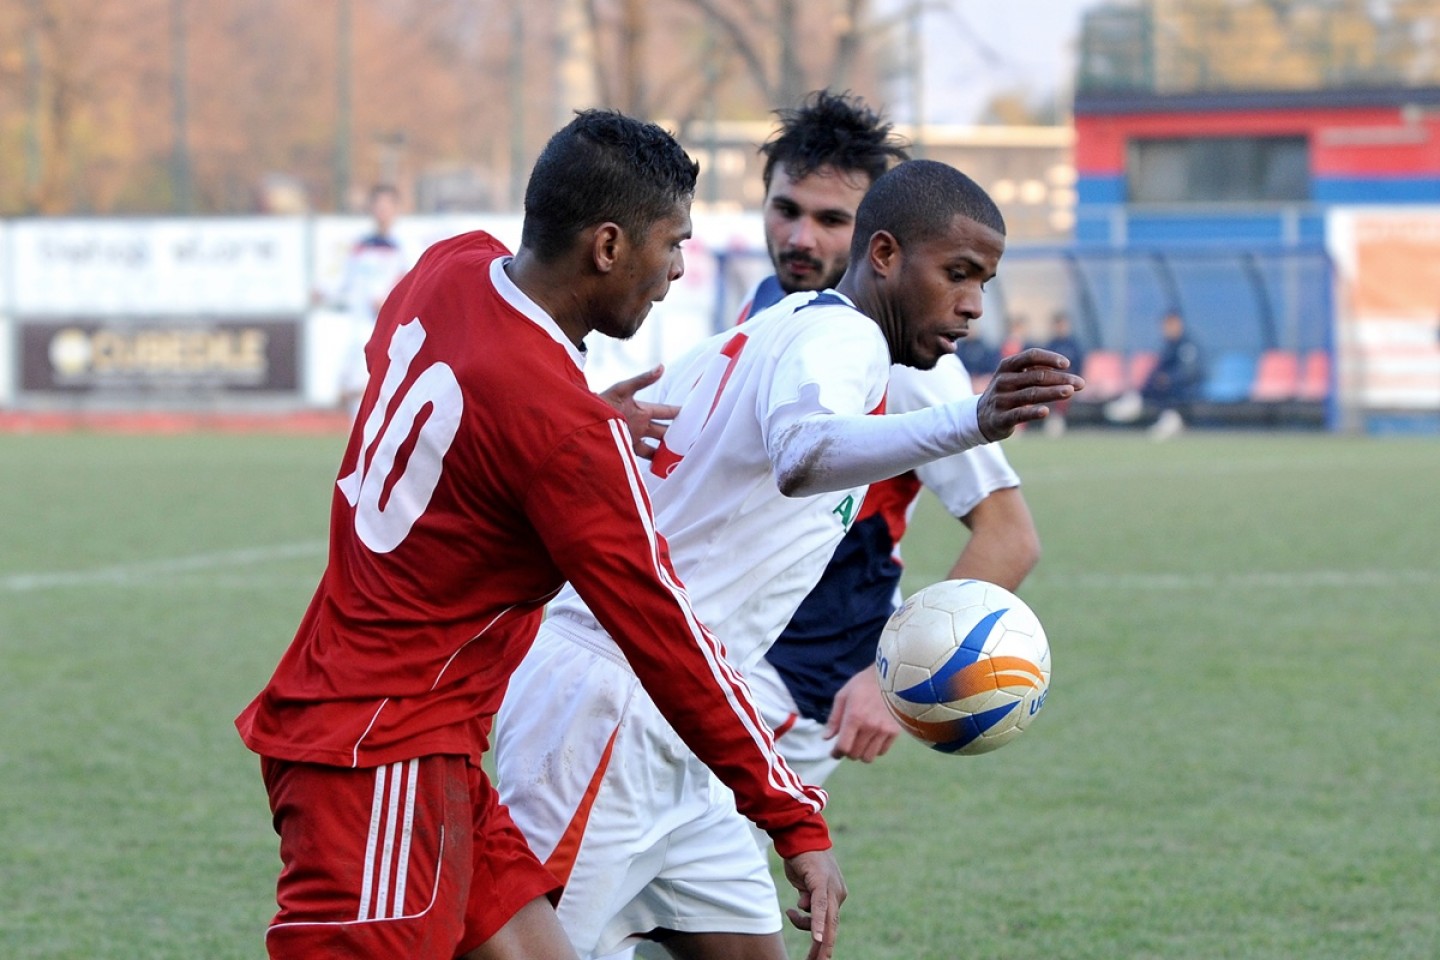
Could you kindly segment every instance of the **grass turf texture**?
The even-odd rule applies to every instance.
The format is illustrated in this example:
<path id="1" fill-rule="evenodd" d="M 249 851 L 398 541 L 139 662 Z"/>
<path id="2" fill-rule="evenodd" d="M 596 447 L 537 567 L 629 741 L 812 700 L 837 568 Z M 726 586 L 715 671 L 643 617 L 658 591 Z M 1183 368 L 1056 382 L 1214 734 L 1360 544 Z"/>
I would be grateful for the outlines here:
<path id="1" fill-rule="evenodd" d="M 906 740 L 876 766 L 845 765 L 831 781 L 831 822 L 850 887 L 839 955 L 858 958 L 1222 958 L 1426 958 L 1440 956 L 1440 743 L 1436 476 L 1440 476 L 1440 445 L 1432 441 L 1197 433 L 1161 446 L 1134 435 L 1076 432 L 1055 443 L 1029 435 L 1007 445 L 1045 541 L 1045 557 L 1022 591 L 1050 631 L 1055 679 L 1045 711 L 1024 738 L 992 755 L 944 758 Z M 260 958 L 278 862 L 255 760 L 236 739 L 230 720 L 267 677 L 300 617 L 322 564 L 329 492 L 343 442 L 340 437 L 210 436 L 130 437 L 80 434 L 0 437 L 0 485 L 8 502 L 0 527 L 0 899 L 0 951 L 8 958 Z M 907 547 L 909 588 L 942 577 L 960 542 L 960 527 L 926 499 Z M 789 932 L 792 955 L 803 956 L 804 934 Z"/>

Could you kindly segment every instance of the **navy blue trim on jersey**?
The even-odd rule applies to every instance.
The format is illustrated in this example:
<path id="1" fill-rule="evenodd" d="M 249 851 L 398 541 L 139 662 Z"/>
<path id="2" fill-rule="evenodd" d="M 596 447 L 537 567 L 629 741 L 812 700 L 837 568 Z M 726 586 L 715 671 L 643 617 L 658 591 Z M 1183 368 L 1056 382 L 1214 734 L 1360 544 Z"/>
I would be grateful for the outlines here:
<path id="1" fill-rule="evenodd" d="M 845 306 L 853 306 L 850 302 L 843 297 L 827 290 L 827 291 L 820 293 L 797 309 L 797 311 L 816 306 L 836 305 Z"/>
<path id="2" fill-rule="evenodd" d="M 777 303 L 786 296 L 785 291 L 781 288 L 777 277 L 772 274 L 764 279 L 758 284 L 746 316 L 751 318 L 761 311 Z"/>
<path id="3" fill-rule="evenodd" d="M 842 540 L 821 578 L 766 655 L 788 688 L 801 715 L 822 723 L 828 720 L 835 695 L 852 676 L 873 664 L 879 635 L 894 608 L 893 601 L 902 571 L 893 556 L 893 539 L 885 517 L 878 513 L 857 521 Z"/>
<path id="4" fill-rule="evenodd" d="M 789 296 L 781 287 L 776 276 L 772 274 L 759 282 L 749 303 L 744 310 L 741 322 L 750 319 Z M 819 293 L 809 301 L 797 308 L 797 312 L 805 307 L 835 305 L 854 307 L 853 303 L 844 297 L 830 290 L 826 290 Z"/>
<path id="5" fill-rule="evenodd" d="M 387 235 L 377 233 L 366 236 L 359 240 L 356 244 L 356 248 L 374 248 L 399 249 L 398 244 L 393 238 Z"/>

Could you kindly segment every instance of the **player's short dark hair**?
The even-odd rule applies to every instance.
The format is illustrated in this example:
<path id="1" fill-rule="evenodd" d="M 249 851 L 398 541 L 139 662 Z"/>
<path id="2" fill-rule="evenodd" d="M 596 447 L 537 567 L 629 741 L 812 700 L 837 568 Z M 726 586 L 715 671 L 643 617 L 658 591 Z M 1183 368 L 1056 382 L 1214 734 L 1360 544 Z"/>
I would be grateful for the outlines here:
<path id="1" fill-rule="evenodd" d="M 900 164 L 878 178 L 859 205 L 850 254 L 852 262 L 864 257 L 874 233 L 882 229 L 893 235 L 901 247 L 941 236 L 949 229 L 955 216 L 962 215 L 1004 235 L 1006 231 L 1003 215 L 991 198 L 974 180 L 948 164 L 930 160 L 911 160 Z"/>
<path id="2" fill-rule="evenodd" d="M 658 221 L 674 212 L 676 204 L 693 198 L 699 166 L 669 133 L 658 126 L 609 110 L 580 110 L 572 121 L 551 138 L 533 167 L 524 198 L 524 218 L 521 243 L 542 261 L 551 261 L 571 248 L 582 229 L 612 221 L 630 235 L 642 236 Z"/>
<path id="3" fill-rule="evenodd" d="M 797 180 L 826 166 L 845 172 L 861 171 L 872 184 L 892 163 L 909 159 L 903 141 L 891 134 L 892 126 L 858 97 L 847 93 L 836 94 L 820 89 L 809 95 L 799 108 L 775 110 L 782 127 L 759 149 L 765 160 L 763 179 L 768 192 L 776 165 L 781 166 L 791 178 Z"/>

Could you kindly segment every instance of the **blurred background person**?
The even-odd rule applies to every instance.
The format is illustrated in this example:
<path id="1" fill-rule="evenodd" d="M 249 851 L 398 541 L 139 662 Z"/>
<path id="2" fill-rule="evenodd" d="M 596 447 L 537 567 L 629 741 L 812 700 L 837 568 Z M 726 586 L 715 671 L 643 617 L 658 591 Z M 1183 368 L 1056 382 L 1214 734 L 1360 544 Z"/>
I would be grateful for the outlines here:
<path id="1" fill-rule="evenodd" d="M 1020 353 L 1032 339 L 1029 333 L 1030 324 L 1027 316 L 1019 313 L 1015 313 L 1007 315 L 1005 334 L 998 351 L 1001 359 Z"/>
<path id="2" fill-rule="evenodd" d="M 352 416 L 356 413 L 368 379 L 364 352 L 382 303 L 407 270 L 408 262 L 392 231 L 400 206 L 399 190 L 386 182 L 371 187 L 368 197 L 368 210 L 372 220 L 372 230 L 357 240 L 348 253 L 339 285 L 329 300 L 346 314 L 348 322 L 339 382 L 339 404 Z"/>
<path id="3" fill-rule="evenodd" d="M 1157 440 L 1169 439 L 1183 432 L 1191 415 L 1191 409 L 1205 379 L 1205 364 L 1202 348 L 1187 334 L 1184 316 L 1172 309 L 1162 317 L 1161 326 L 1163 342 L 1155 365 L 1138 391 L 1128 393 L 1107 405 L 1104 415 L 1113 422 L 1133 422 L 1150 413 L 1156 415 L 1149 432 Z"/>
<path id="4" fill-rule="evenodd" d="M 1083 376 L 1084 348 L 1073 332 L 1070 315 L 1066 310 L 1057 310 L 1052 314 L 1049 336 L 1043 340 L 1034 344 L 1059 353 L 1071 361 L 1069 372 Z M 1059 436 L 1065 433 L 1071 399 L 1052 405 L 1051 414 L 1043 423 L 1043 432 L 1048 436 Z"/>

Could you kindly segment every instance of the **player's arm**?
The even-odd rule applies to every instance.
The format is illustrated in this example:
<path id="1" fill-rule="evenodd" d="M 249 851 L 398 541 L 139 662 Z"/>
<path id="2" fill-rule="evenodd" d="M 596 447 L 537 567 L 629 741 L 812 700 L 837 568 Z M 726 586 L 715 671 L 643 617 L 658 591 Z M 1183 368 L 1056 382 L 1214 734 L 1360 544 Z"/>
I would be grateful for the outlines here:
<path id="1" fill-rule="evenodd" d="M 1040 540 L 1016 474 L 999 445 L 990 445 L 926 464 L 915 470 L 919 480 L 970 532 L 949 574 L 949 579 L 981 579 L 1015 592 L 1040 558 Z M 902 368 L 893 371 L 889 396 L 890 409 L 899 412 L 921 409 L 973 394 L 970 375 L 959 358 L 945 358 L 932 370 L 923 372 Z"/>
<path id="2" fill-rule="evenodd" d="M 950 578 L 977 578 L 996 582 L 1014 591 L 1039 558 L 1039 538 L 1019 487 L 1019 480 L 998 447 L 988 445 L 918 467 L 917 477 L 971 532 L 950 574 Z M 875 670 L 866 667 L 851 677 L 834 698 L 826 732 L 835 757 L 870 762 L 887 752 L 901 730 L 883 702 Z M 891 379 L 889 394 L 890 408 L 902 412 L 924 409 L 972 395 L 969 375 L 961 362 L 943 359 L 934 371 L 896 370 Z"/>
<path id="3" fill-rule="evenodd" d="M 1004 359 L 982 395 L 911 412 L 880 417 L 827 415 L 820 398 L 802 392 L 796 402 L 772 421 L 771 457 L 781 491 L 792 497 L 863 485 L 905 472 L 930 461 L 1007 437 L 1022 423 L 1045 418 L 1049 413 L 1048 404 L 1066 399 L 1085 386 L 1082 379 L 1065 371 L 1069 363 L 1062 355 L 1034 347 Z"/>
<path id="4" fill-rule="evenodd" d="M 994 489 L 960 519 L 972 532 L 949 574 L 949 579 L 983 579 L 1015 591 L 1040 557 L 1040 543 L 1030 512 L 1018 486 Z M 825 735 L 832 740 L 833 757 L 870 762 L 887 753 L 901 731 L 883 701 L 875 671 L 867 667 L 850 678 L 835 695 Z"/>
<path id="5" fill-rule="evenodd" d="M 822 790 L 804 785 L 781 759 L 743 680 L 725 658 L 720 644 L 698 620 L 668 558 L 668 547 L 655 529 L 647 495 L 625 426 L 616 418 L 582 428 L 560 445 L 530 480 L 525 509 L 555 561 L 587 605 L 625 653 L 642 684 L 683 739 L 736 792 L 739 809 L 774 836 L 781 854 L 830 847 L 828 833 L 820 813 L 826 798 Z"/>
<path id="6" fill-rule="evenodd" d="M 799 892 L 798 911 L 789 911 L 793 923 L 812 932 L 811 956 L 820 960 L 833 954 L 838 913 L 846 892 L 821 811 L 827 798 L 823 790 L 803 784 L 781 757 L 743 679 L 727 661 L 722 646 L 698 620 L 668 558 L 668 547 L 655 529 L 648 498 L 625 426 L 618 420 L 607 420 L 576 432 L 551 455 L 531 482 L 525 508 L 555 562 L 626 656 L 642 685 L 684 742 L 734 792 L 737 808 L 769 834 L 786 864 L 786 875 Z"/>
<path id="7" fill-rule="evenodd" d="M 979 579 L 998 584 L 1014 593 L 1038 562 L 1041 550 L 1040 540 L 1027 504 L 1018 486 L 993 491 L 960 520 L 970 531 L 970 536 L 950 572 L 948 579 Z"/>

